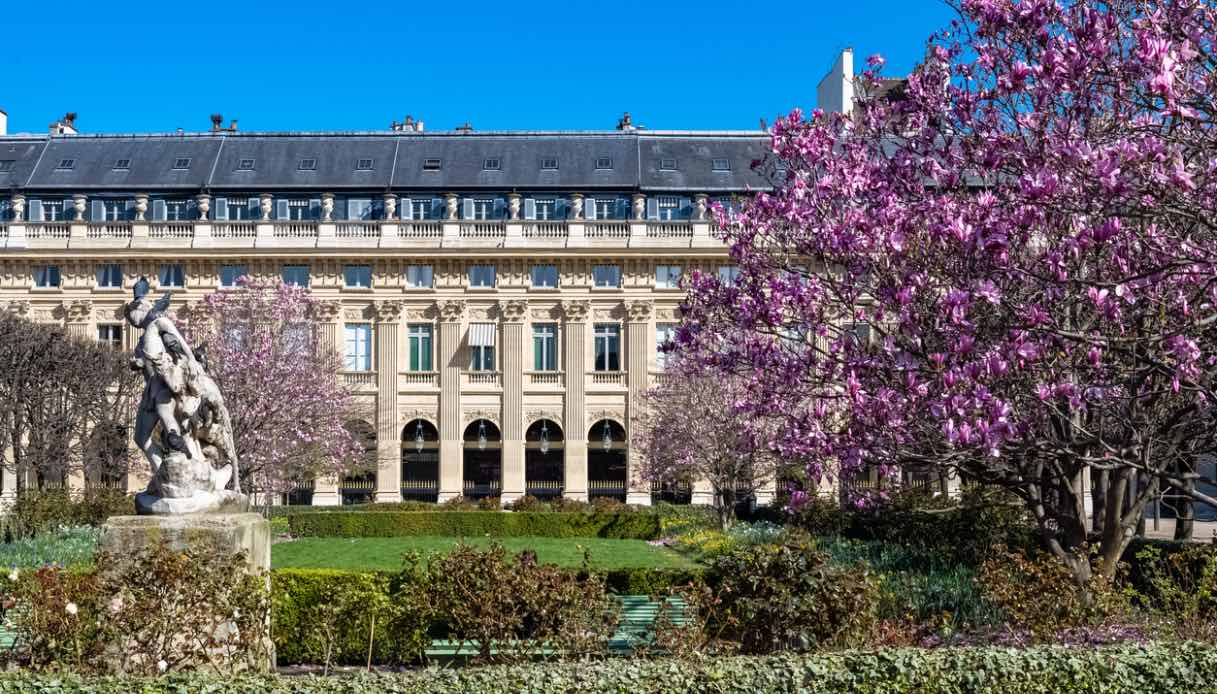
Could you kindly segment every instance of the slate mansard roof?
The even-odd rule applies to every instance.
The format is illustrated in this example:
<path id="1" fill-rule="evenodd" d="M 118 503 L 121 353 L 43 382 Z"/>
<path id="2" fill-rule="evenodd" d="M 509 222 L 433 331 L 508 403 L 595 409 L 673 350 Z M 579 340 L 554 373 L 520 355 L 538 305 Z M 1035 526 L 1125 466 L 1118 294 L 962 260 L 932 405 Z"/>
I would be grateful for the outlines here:
<path id="1" fill-rule="evenodd" d="M 763 158 L 770 145 L 766 132 L 690 132 L 628 131 L 553 133 L 514 132 L 362 133 L 239 133 L 223 132 L 135 135 L 0 136 L 0 179 L 0 190 L 39 192 L 141 191 L 154 193 L 216 191 L 272 192 L 294 190 L 341 192 L 362 191 L 565 190 L 575 192 L 613 191 L 729 193 L 769 188 L 765 180 L 753 170 L 752 163 Z M 439 159 L 439 170 L 426 170 L 424 161 Z M 499 169 L 487 168 L 487 160 L 497 160 Z"/>

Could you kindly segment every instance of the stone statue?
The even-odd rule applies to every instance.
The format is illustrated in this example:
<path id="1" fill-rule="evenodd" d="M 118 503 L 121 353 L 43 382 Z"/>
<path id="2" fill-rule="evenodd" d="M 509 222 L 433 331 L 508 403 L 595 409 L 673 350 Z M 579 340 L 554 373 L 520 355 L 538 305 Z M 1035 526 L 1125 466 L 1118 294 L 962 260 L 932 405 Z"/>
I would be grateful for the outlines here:
<path id="1" fill-rule="evenodd" d="M 147 490 L 136 496 L 136 510 L 142 515 L 170 515 L 222 511 L 245 511 L 249 500 L 241 493 L 238 464 L 230 415 L 215 381 L 208 373 L 204 352 L 192 349 L 166 314 L 170 293 L 154 303 L 148 299 L 149 283 L 142 276 L 134 288 L 134 299 L 125 306 L 124 313 L 130 325 L 143 330 L 131 361 L 131 367 L 143 374 L 145 385 L 135 420 L 134 441 L 144 453 L 151 467 L 151 478 Z"/>

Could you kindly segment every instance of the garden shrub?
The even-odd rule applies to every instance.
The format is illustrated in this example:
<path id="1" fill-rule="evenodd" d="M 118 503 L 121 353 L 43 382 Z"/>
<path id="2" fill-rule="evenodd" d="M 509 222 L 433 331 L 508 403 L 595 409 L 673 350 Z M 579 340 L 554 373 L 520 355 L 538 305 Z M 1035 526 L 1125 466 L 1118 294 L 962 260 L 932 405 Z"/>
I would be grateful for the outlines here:
<path id="1" fill-rule="evenodd" d="M 478 500 L 476 505 L 478 510 L 491 511 L 496 511 L 501 509 L 502 507 L 501 497 L 495 496 L 487 496 Z"/>
<path id="2" fill-rule="evenodd" d="M 323 678 L 265 675 L 220 679 L 199 674 L 147 679 L 109 679 L 17 672 L 0 674 L 0 694 L 128 694 L 179 694 L 183 692 L 288 694 L 497 694 L 504 692 L 576 692 L 591 694 L 645 694 L 803 692 L 810 694 L 952 694 L 975 693 L 1026 694 L 1122 694 L 1130 692 L 1211 692 L 1217 677 L 1217 651 L 1199 644 L 1175 643 L 1140 647 L 1113 647 L 1083 650 L 1061 647 L 1009 648 L 907 649 L 805 655 L 745 656 L 694 659 L 618 660 L 560 663 L 528 663 L 505 666 L 462 668 L 430 668 L 404 672 Z"/>
<path id="3" fill-rule="evenodd" d="M 699 529 L 717 529 L 719 525 L 717 514 L 713 507 L 702 505 L 692 505 L 672 504 L 665 502 L 660 502 L 651 507 L 651 512 L 659 515 L 661 519 L 662 533 L 664 537 L 670 537 Z"/>
<path id="4" fill-rule="evenodd" d="M 781 544 L 742 547 L 715 559 L 711 564 L 709 579 L 721 601 L 711 622 L 718 635 L 739 642 L 743 653 L 766 653 L 784 650 L 810 650 L 845 647 L 862 643 L 875 623 L 879 597 L 878 582 L 864 566 L 842 567 L 830 565 L 828 556 L 815 550 L 808 542 L 793 538 Z"/>
<path id="5" fill-rule="evenodd" d="M 1191 544 L 1166 553 L 1158 546 L 1144 546 L 1136 556 L 1141 574 L 1142 590 L 1132 590 L 1132 596 L 1141 606 L 1170 624 L 1177 635 L 1186 638 L 1196 638 L 1211 641 L 1217 638 L 1217 546 L 1211 545 Z"/>
<path id="6" fill-rule="evenodd" d="M 593 574 L 581 576 L 555 566 L 537 564 L 535 553 L 523 552 L 511 558 L 500 544 L 481 550 L 461 543 L 453 552 L 429 558 L 421 583 L 418 570 L 406 569 L 410 576 L 400 582 L 395 597 L 404 595 L 407 603 L 428 606 L 449 641 L 474 642 L 469 648 L 482 660 L 509 660 L 550 655 L 560 657 L 603 653 L 616 627 L 616 603 L 605 591 L 603 580 Z"/>
<path id="7" fill-rule="evenodd" d="M 209 548 L 191 548 L 181 552 L 164 544 L 147 546 L 125 557 L 99 555 L 97 565 L 84 571 L 45 566 L 23 580 L 19 572 L 12 573 L 2 601 L 18 638 L 12 655 L 18 662 L 34 669 L 147 674 L 205 667 L 226 674 L 263 666 L 271 644 L 268 632 L 270 601 L 265 577 L 249 573 L 244 555 L 217 555 Z"/>
<path id="8" fill-rule="evenodd" d="M 1068 567 L 1059 559 L 1045 552 L 1010 551 L 1003 547 L 994 549 L 993 556 L 982 565 L 978 578 L 983 595 L 1001 611 L 1007 625 L 1028 632 L 1035 641 L 1048 641 L 1069 629 L 1098 626 L 1105 621 L 1126 611 L 1126 602 L 1121 594 L 1096 574 L 1090 585 L 1084 588 L 1077 583 Z"/>
<path id="9" fill-rule="evenodd" d="M 297 537 L 389 537 L 402 536 L 583 537 L 595 537 L 625 539 L 656 539 L 660 532 L 660 521 L 658 515 L 639 513 L 571 513 L 475 511 L 457 512 L 431 511 L 427 512 L 328 513 L 303 513 L 289 516 L 290 532 Z"/>
<path id="10" fill-rule="evenodd" d="M 391 598 L 391 576 L 376 572 L 361 573 L 321 569 L 277 569 L 272 572 L 272 631 L 278 662 L 285 664 L 315 663 L 327 666 L 331 664 L 363 664 L 368 661 L 370 648 L 372 662 L 384 664 L 406 664 L 418 661 L 429 642 L 426 609 Z"/>
<path id="11" fill-rule="evenodd" d="M 25 489 L 19 491 L 15 502 L 5 521 L 9 533 L 15 538 L 29 537 L 65 526 L 100 526 L 112 515 L 134 515 L 134 500 L 123 491 L 104 488 L 90 488 L 76 492 L 61 488 L 45 490 Z"/>
<path id="12" fill-rule="evenodd" d="M 594 574 L 602 579 L 607 590 L 613 594 L 624 595 L 653 595 L 667 592 L 678 587 L 705 583 L 705 571 L 701 569 L 624 568 L 586 571 L 582 573 Z"/>
<path id="13" fill-rule="evenodd" d="M 506 505 L 505 508 L 512 511 L 521 512 L 544 512 L 554 510 L 550 505 L 536 497 L 531 495 L 525 495 Z"/>

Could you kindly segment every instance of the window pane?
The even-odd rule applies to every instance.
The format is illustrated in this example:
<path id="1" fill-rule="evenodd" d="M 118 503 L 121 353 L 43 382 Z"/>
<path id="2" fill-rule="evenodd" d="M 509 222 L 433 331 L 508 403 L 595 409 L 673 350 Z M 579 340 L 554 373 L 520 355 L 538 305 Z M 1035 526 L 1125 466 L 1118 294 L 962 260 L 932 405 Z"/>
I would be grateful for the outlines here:
<path id="1" fill-rule="evenodd" d="M 474 265 L 469 267 L 469 281 L 471 287 L 495 287 L 495 266 L 491 265 Z"/>
<path id="2" fill-rule="evenodd" d="M 532 287 L 555 288 L 558 284 L 558 273 L 556 265 L 537 265 L 532 268 Z"/>
<path id="3" fill-rule="evenodd" d="M 310 280 L 310 270 L 308 265 L 295 265 L 293 266 L 284 266 L 282 269 L 282 275 L 284 283 L 301 287 L 308 287 Z"/>
<path id="4" fill-rule="evenodd" d="M 371 266 L 361 265 L 355 266 L 345 266 L 345 286 L 355 288 L 371 288 Z"/>
<path id="5" fill-rule="evenodd" d="M 433 280 L 432 266 L 428 265 L 409 265 L 407 269 L 406 277 L 407 281 L 407 286 L 411 288 L 431 288 Z"/>
<path id="6" fill-rule="evenodd" d="M 161 266 L 159 277 L 160 285 L 164 287 L 184 287 L 184 271 L 182 266 L 177 264 L 167 264 Z"/>
<path id="7" fill-rule="evenodd" d="M 243 265 L 222 265 L 220 268 L 220 283 L 222 287 L 233 287 L 237 286 L 238 280 L 247 274 L 247 268 Z"/>
<path id="8" fill-rule="evenodd" d="M 620 287 L 620 268 L 615 265 L 602 265 L 593 267 L 593 276 L 595 287 Z"/>
<path id="9" fill-rule="evenodd" d="M 370 371 L 371 339 L 371 327 L 366 324 L 354 324 L 345 326 L 346 359 L 345 364 L 346 370 L 353 371 Z"/>

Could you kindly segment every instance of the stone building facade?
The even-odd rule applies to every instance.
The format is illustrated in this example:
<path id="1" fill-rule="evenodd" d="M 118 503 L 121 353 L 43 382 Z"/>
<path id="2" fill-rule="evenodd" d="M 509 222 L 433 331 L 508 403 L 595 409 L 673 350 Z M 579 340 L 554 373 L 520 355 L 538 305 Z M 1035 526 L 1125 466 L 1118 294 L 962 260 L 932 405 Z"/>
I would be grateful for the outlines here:
<path id="1" fill-rule="evenodd" d="M 643 392 L 664 375 L 659 346 L 678 322 L 682 280 L 696 270 L 730 277 L 733 269 L 707 209 L 767 186 L 751 165 L 764 156 L 768 144 L 765 132 L 665 132 L 625 129 L 603 132 L 426 132 L 412 125 L 378 133 L 238 133 L 231 129 L 157 135 L 81 135 L 62 124 L 49 135 L 0 135 L 0 308 L 126 348 L 134 346 L 118 312 L 137 278 L 148 276 L 157 292 L 173 288 L 175 309 L 231 284 L 241 275 L 306 284 L 323 303 L 324 339 L 345 355 L 344 379 L 356 391 L 362 414 L 358 423 L 376 457 L 376 474 L 356 479 L 318 481 L 293 500 L 312 504 L 469 496 L 614 496 L 633 503 L 650 503 L 654 490 L 635 475 L 637 453 L 630 446 L 630 420 Z M 693 485 L 693 502 L 709 502 L 708 487 Z"/>

